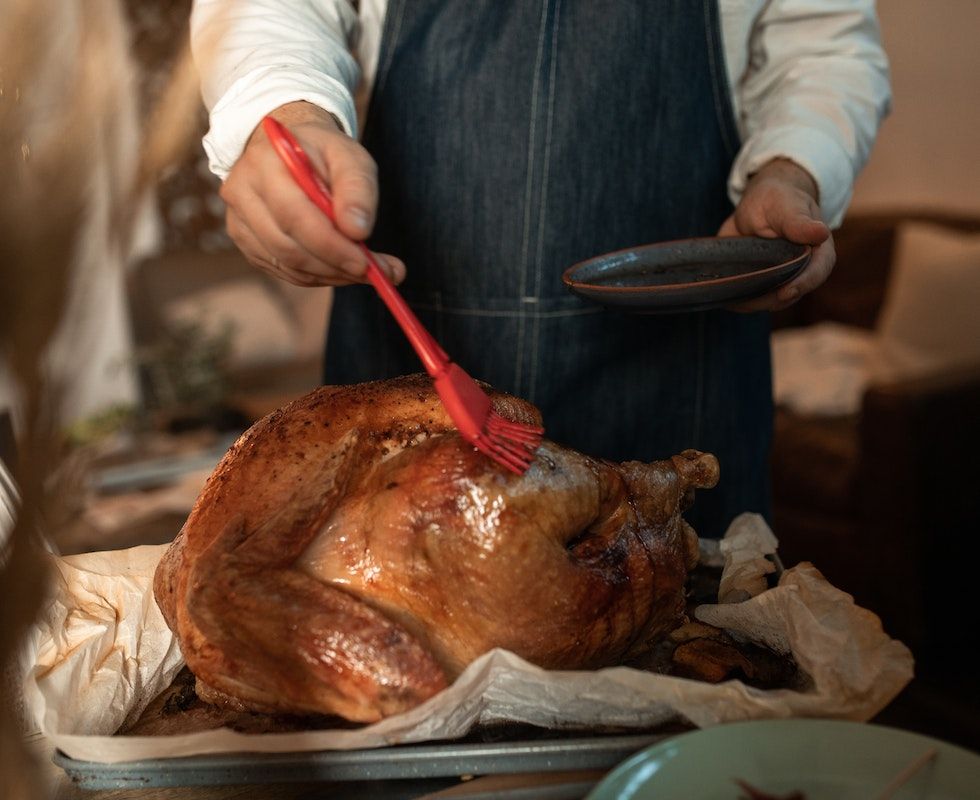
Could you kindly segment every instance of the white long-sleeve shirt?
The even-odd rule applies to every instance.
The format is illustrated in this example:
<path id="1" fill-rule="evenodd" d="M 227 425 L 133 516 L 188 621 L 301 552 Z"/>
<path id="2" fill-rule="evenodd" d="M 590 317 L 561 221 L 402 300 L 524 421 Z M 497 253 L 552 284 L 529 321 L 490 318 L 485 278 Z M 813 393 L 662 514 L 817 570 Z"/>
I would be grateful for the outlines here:
<path id="1" fill-rule="evenodd" d="M 743 142 L 727 183 L 731 200 L 737 204 L 748 176 L 774 157 L 789 158 L 806 169 L 817 182 L 824 218 L 834 227 L 840 223 L 851 196 L 854 179 L 866 162 L 880 123 L 890 104 L 888 65 L 881 43 L 873 0 L 720 0 L 722 36 L 733 105 Z M 201 75 L 204 100 L 211 112 L 211 128 L 203 142 L 213 171 L 223 179 L 241 154 L 252 131 L 266 113 L 287 102 L 305 100 L 335 114 L 350 135 L 357 136 L 359 99 L 367 98 L 375 76 L 387 0 L 361 0 L 357 12 L 348 0 L 196 0 L 191 20 L 192 40 Z"/>

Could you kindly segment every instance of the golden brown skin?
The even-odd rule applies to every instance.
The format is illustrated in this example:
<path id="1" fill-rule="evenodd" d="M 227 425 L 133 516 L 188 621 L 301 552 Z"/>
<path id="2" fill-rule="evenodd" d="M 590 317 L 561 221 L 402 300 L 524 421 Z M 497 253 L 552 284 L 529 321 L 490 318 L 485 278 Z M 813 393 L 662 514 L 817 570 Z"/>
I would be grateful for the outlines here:
<path id="1" fill-rule="evenodd" d="M 367 722 L 411 708 L 439 691 L 478 655 L 493 647 L 504 647 L 543 667 L 571 669 L 606 666 L 645 649 L 675 626 L 683 616 L 685 575 L 697 558 L 697 538 L 680 516 L 697 487 L 713 487 L 719 475 L 715 457 L 689 450 L 664 462 L 611 464 L 544 441 L 525 476 L 509 473 L 460 438 L 425 376 L 318 390 L 263 419 L 246 432 L 215 469 L 186 524 L 157 569 L 154 594 L 206 699 L 248 709 L 333 714 Z M 524 401 L 490 390 L 496 412 L 515 421 L 539 423 L 538 410 Z"/>

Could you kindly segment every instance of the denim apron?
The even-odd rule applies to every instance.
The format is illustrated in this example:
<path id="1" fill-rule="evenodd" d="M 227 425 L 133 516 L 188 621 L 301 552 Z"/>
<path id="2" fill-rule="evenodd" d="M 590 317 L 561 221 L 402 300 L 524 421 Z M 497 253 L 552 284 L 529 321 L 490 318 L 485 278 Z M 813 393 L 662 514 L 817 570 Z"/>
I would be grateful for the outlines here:
<path id="1" fill-rule="evenodd" d="M 714 233 L 732 209 L 724 187 L 739 141 L 732 117 L 716 0 L 390 0 L 385 21 L 378 71 L 362 140 L 379 165 L 380 204 L 371 248 L 403 257 L 409 272 L 401 292 L 452 358 L 472 375 L 539 406 L 549 439 L 610 460 L 655 460 L 694 446 L 720 457 L 720 486 L 700 493 L 687 517 L 702 536 L 718 537 L 738 512 L 768 512 L 767 465 L 772 413 L 767 314 L 742 315 L 721 311 L 676 315 L 627 315 L 592 306 L 570 295 L 560 279 L 565 267 L 591 256 L 644 243 Z M 337 290 L 325 360 L 327 383 L 350 383 L 421 371 L 420 362 L 370 286 Z"/>

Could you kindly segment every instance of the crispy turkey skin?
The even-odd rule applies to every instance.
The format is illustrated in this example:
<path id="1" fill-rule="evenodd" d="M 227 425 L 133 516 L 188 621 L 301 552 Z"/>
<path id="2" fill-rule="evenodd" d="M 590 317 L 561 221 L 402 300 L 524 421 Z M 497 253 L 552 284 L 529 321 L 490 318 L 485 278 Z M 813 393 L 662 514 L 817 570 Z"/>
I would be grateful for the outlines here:
<path id="1" fill-rule="evenodd" d="M 260 420 L 232 447 L 210 477 L 189 518 L 156 570 L 154 594 L 205 699 L 243 709 L 340 715 L 354 721 L 372 721 L 411 708 L 438 692 L 479 654 L 502 646 L 545 668 L 578 669 L 610 665 L 647 648 L 679 623 L 684 611 L 684 578 L 697 557 L 697 537 L 680 516 L 696 489 L 714 486 L 719 476 L 715 457 L 690 450 L 662 462 L 614 464 L 544 441 L 525 476 L 510 474 L 459 437 L 426 376 L 410 376 L 365 384 L 321 388 Z M 495 410 L 507 419 L 540 424 L 538 410 L 524 401 L 490 390 Z"/>

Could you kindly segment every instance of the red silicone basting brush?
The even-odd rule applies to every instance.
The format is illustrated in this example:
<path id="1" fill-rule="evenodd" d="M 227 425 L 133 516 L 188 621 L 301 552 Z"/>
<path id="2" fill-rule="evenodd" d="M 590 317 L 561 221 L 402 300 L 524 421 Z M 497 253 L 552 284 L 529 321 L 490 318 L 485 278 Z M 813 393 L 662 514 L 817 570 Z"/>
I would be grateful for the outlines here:
<path id="1" fill-rule="evenodd" d="M 540 443 L 544 432 L 542 428 L 521 424 L 505 419 L 492 409 L 490 398 L 469 375 L 451 360 L 421 323 L 391 282 L 379 267 L 370 251 L 363 242 L 357 242 L 368 261 L 366 276 L 403 330 L 434 382 L 441 401 L 461 434 L 466 440 L 505 467 L 518 474 L 523 474 L 533 460 L 535 450 Z M 267 116 L 262 123 L 264 130 L 293 177 L 310 199 L 331 221 L 335 220 L 332 198 L 326 185 L 299 144 L 288 130 L 276 120 Z"/>

